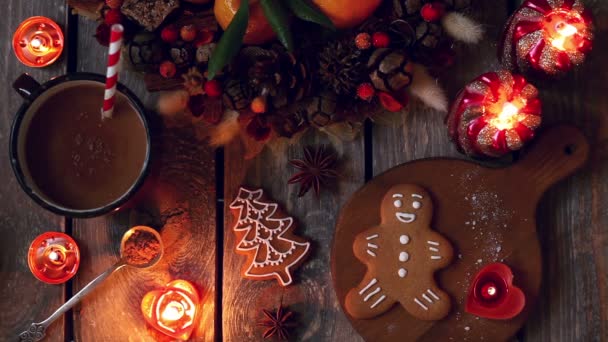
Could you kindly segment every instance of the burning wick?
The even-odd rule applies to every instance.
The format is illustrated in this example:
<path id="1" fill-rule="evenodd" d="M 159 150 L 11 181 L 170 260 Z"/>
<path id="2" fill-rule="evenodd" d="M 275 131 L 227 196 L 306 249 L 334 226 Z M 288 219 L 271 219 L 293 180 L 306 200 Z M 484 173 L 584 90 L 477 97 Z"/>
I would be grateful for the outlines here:
<path id="1" fill-rule="evenodd" d="M 491 300 L 495 299 L 498 295 L 498 290 L 496 286 L 493 282 L 488 282 L 482 286 L 481 292 L 481 296 L 486 300 Z"/>
<path id="2" fill-rule="evenodd" d="M 181 303 L 173 301 L 168 304 L 163 311 L 161 315 L 161 319 L 165 321 L 176 321 L 183 317 L 184 313 L 185 313 L 183 305 Z"/>

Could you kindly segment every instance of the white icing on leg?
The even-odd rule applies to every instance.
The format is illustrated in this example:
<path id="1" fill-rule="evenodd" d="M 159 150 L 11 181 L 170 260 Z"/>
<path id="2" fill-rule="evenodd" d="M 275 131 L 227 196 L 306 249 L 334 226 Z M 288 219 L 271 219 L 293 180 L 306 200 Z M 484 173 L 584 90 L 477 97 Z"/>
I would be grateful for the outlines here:
<path id="1" fill-rule="evenodd" d="M 432 303 L 433 303 L 433 302 L 427 295 L 423 293 L 422 296 L 427 302 Z"/>
<path id="2" fill-rule="evenodd" d="M 440 300 L 440 299 L 431 289 L 427 289 L 427 292 L 436 300 Z"/>
<path id="3" fill-rule="evenodd" d="M 371 240 L 379 237 L 379 234 L 374 234 L 369 236 L 365 239 L 367 240 Z"/>
<path id="4" fill-rule="evenodd" d="M 370 243 L 368 243 L 367 246 L 371 248 L 378 249 L 378 245 Z"/>
<path id="5" fill-rule="evenodd" d="M 434 247 L 429 247 L 429 250 L 435 252 L 439 252 L 439 249 Z"/>
<path id="6" fill-rule="evenodd" d="M 387 297 L 384 295 L 382 295 L 377 301 L 370 306 L 371 309 L 375 308 L 378 305 Z"/>
<path id="7" fill-rule="evenodd" d="M 427 243 L 431 245 L 438 246 L 439 246 L 439 243 L 434 241 L 428 240 Z"/>
<path id="8" fill-rule="evenodd" d="M 382 288 L 378 287 L 377 288 L 364 297 L 364 302 L 366 302 L 373 296 L 381 291 L 381 289 Z"/>
<path id="9" fill-rule="evenodd" d="M 370 250 L 366 250 L 369 255 L 373 257 L 376 257 L 376 254 Z"/>
<path id="10" fill-rule="evenodd" d="M 375 278 L 373 278 L 359 293 L 361 296 L 365 292 L 371 287 L 377 283 L 377 279 Z"/>
<path id="11" fill-rule="evenodd" d="M 423 304 L 419 299 L 415 298 L 414 301 L 426 311 L 428 311 L 428 307 Z"/>
<path id="12" fill-rule="evenodd" d="M 436 256 L 435 255 L 431 256 L 432 261 L 433 260 L 438 260 L 443 258 L 440 256 Z"/>

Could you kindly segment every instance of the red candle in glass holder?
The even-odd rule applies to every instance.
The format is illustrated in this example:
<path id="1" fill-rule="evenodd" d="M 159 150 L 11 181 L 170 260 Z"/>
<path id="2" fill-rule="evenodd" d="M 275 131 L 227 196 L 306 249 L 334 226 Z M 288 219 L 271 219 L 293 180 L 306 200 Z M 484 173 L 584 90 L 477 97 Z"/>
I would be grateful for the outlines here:
<path id="1" fill-rule="evenodd" d="M 64 36 L 59 26 L 52 20 L 48 18 L 39 16 L 29 18 L 22 22 L 14 33 L 12 42 L 14 51 L 19 61 L 28 66 L 33 67 L 44 67 L 49 65 L 56 61 L 62 53 L 64 45 Z"/>
<path id="2" fill-rule="evenodd" d="M 448 115 L 447 120 L 449 135 L 460 151 L 470 156 L 479 157 L 499 157 L 523 147 L 525 143 L 532 139 L 535 131 L 541 125 L 541 102 L 538 98 L 538 90 L 519 75 L 514 75 L 506 71 L 484 73 L 466 86 L 459 94 Z"/>
<path id="3" fill-rule="evenodd" d="M 165 285 L 164 289 L 150 291 L 142 298 L 141 309 L 145 319 L 148 324 L 158 331 L 170 337 L 182 340 L 188 340 L 194 329 L 196 321 L 200 299 L 197 291 L 193 284 L 185 280 L 175 280 Z"/>
<path id="4" fill-rule="evenodd" d="M 28 254 L 28 264 L 31 271 L 36 278 L 44 282 L 51 284 L 57 284 L 64 283 L 75 275 L 79 267 L 80 257 L 79 249 L 75 241 L 69 236 L 60 232 L 47 232 L 40 235 L 35 239 L 31 243 Z"/>
<path id="5" fill-rule="evenodd" d="M 593 26 L 591 15 L 585 9 L 581 1 L 575 0 L 554 1 L 546 0 L 527 0 L 512 16 L 505 29 L 499 52 L 500 57 L 503 63 L 508 69 L 524 73 L 535 72 L 552 76 L 558 76 L 568 71 L 575 65 L 581 64 L 584 60 L 585 56 L 592 48 Z"/>
<path id="6" fill-rule="evenodd" d="M 514 317 L 522 311 L 525 305 L 525 295 L 521 290 L 513 284 L 513 274 L 510 268 L 506 265 L 502 263 L 493 263 L 484 267 L 474 278 L 471 284 L 465 307 L 466 312 L 485 318 L 496 319 L 509 319 Z"/>

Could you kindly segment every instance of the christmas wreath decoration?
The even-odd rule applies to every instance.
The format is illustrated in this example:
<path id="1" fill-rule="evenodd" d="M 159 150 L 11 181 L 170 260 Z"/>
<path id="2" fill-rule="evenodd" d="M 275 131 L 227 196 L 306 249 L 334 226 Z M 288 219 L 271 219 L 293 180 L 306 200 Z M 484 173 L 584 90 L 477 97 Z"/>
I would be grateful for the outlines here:
<path id="1" fill-rule="evenodd" d="M 123 55 L 132 70 L 142 72 L 148 91 L 162 91 L 157 108 L 161 116 L 185 112 L 205 124 L 211 145 L 223 145 L 240 136 L 246 143 L 249 157 L 254 156 L 267 142 L 281 139 L 296 139 L 307 131 L 320 131 L 329 135 L 333 141 L 354 139 L 366 119 L 379 122 L 398 122 L 412 97 L 439 111 L 447 111 L 447 99 L 434 77 L 438 71 L 451 65 L 454 60 L 454 42 L 475 43 L 480 40 L 483 32 L 480 26 L 463 14 L 471 7 L 471 0 L 397 0 L 393 1 L 365 0 L 353 4 L 345 0 L 262 0 L 258 1 L 220 0 L 97 0 L 68 0 L 69 5 L 77 12 L 100 22 L 95 36 L 101 45 L 107 44 L 110 24 L 122 23 L 126 28 Z"/>

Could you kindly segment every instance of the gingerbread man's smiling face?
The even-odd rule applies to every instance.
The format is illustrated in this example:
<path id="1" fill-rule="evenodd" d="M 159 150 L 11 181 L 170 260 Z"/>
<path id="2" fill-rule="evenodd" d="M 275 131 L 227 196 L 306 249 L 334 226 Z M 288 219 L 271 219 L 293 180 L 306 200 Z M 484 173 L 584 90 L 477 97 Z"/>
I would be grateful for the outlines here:
<path id="1" fill-rule="evenodd" d="M 410 224 L 414 222 L 419 223 L 430 224 L 433 210 L 432 205 L 432 201 L 429 194 L 421 187 L 413 185 L 398 185 L 391 188 L 384 197 L 381 205 L 382 211 L 381 215 L 383 223 L 396 224 Z"/>

